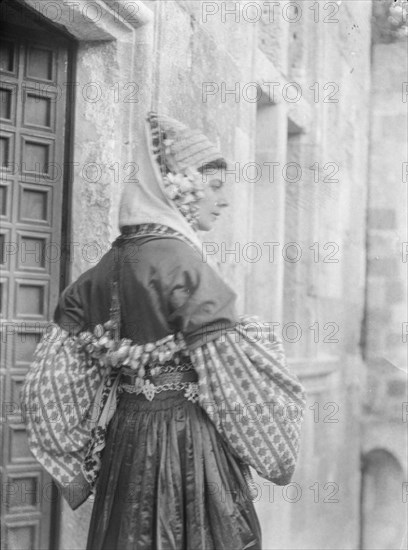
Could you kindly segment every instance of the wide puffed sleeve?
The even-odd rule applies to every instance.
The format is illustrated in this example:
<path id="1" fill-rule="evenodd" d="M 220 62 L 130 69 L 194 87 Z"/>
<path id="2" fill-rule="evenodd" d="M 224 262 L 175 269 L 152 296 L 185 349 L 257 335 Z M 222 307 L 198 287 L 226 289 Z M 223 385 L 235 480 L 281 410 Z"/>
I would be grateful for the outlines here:
<path id="1" fill-rule="evenodd" d="M 263 477 L 279 485 L 289 484 L 295 470 L 299 449 L 300 433 L 305 407 L 305 396 L 304 389 L 296 375 L 288 369 L 281 339 L 275 335 L 266 335 L 263 329 L 266 325 L 255 318 L 242 318 L 241 322 L 221 336 L 196 348 L 189 353 L 199 379 L 199 402 L 205 409 L 223 437 L 230 445 L 232 451 L 245 464 L 251 466 Z"/>

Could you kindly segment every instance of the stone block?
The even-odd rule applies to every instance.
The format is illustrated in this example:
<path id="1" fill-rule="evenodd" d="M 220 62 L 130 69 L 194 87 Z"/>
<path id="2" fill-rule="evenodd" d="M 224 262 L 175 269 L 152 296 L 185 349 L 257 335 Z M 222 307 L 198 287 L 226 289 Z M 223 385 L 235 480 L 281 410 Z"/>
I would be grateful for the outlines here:
<path id="1" fill-rule="evenodd" d="M 382 277 L 392 279 L 398 271 L 400 266 L 400 262 L 397 258 L 393 257 L 381 258 L 376 257 L 369 259 L 368 265 L 368 272 L 370 276 L 377 277 Z"/>
<path id="2" fill-rule="evenodd" d="M 398 379 L 392 379 L 388 381 L 387 386 L 387 392 L 390 397 L 404 399 L 407 394 L 407 389 L 406 378 L 405 380 L 401 377 Z"/>
<path id="3" fill-rule="evenodd" d="M 387 303 L 392 304 L 400 302 L 406 298 L 406 283 L 404 283 L 400 280 L 396 281 L 391 281 L 387 283 L 386 297 Z"/>
<path id="4" fill-rule="evenodd" d="M 369 208 L 369 229 L 392 230 L 396 228 L 396 213 L 394 209 L 378 208 Z"/>

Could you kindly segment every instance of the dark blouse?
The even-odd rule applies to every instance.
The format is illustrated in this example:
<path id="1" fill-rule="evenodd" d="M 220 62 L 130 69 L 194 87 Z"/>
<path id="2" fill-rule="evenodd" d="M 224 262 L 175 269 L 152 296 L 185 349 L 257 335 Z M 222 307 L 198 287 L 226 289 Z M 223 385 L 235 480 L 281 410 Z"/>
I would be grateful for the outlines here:
<path id="1" fill-rule="evenodd" d="M 238 323 L 235 305 L 236 295 L 209 264 L 205 262 L 198 251 L 178 238 L 150 236 L 129 239 L 118 248 L 114 246 L 97 265 L 86 272 L 63 292 L 54 316 L 54 321 L 74 335 L 84 330 L 92 330 L 98 324 L 102 324 L 109 320 L 111 303 L 111 284 L 114 272 L 115 254 L 119 262 L 119 291 L 121 307 L 121 337 L 142 344 L 158 340 L 172 333 L 182 331 L 188 348 L 193 349 L 220 336 L 224 331 Z"/>

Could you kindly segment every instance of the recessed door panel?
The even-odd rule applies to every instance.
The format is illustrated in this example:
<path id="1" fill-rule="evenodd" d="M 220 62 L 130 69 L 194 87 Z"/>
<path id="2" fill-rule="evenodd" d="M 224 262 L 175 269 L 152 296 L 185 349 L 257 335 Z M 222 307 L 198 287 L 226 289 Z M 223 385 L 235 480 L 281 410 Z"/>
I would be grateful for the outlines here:
<path id="1" fill-rule="evenodd" d="M 51 514 L 56 504 L 52 480 L 31 456 L 20 406 L 20 394 L 23 382 L 42 332 L 52 317 L 60 287 L 61 262 L 50 260 L 49 253 L 53 247 L 61 248 L 61 224 L 63 208 L 64 165 L 66 161 L 67 107 L 66 99 L 71 41 L 52 28 L 38 33 L 38 20 L 30 29 L 29 16 L 24 18 L 26 29 L 9 24 L 6 36 L 2 37 L 0 51 L 0 116 L 1 122 L 0 145 L 0 254 L 1 368 L 0 373 L 3 422 L 1 475 L 4 494 L 1 505 L 2 548 L 9 550 L 16 548 L 41 549 L 52 548 Z M 6 0 L 5 14 L 14 7 Z"/>

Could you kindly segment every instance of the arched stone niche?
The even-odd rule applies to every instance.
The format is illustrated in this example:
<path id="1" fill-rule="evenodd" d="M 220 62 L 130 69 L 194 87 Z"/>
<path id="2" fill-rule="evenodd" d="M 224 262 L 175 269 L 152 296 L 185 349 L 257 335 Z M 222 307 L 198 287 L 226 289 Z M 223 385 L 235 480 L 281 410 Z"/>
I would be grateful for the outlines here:
<path id="1" fill-rule="evenodd" d="M 404 479 L 404 471 L 399 461 L 387 449 L 375 448 L 363 455 L 362 460 L 361 520 L 361 550 L 396 550 L 402 547 L 403 540 L 406 535 L 406 506 L 404 502 L 404 487 L 406 490 L 406 483 Z M 405 494 L 405 502 L 407 498 Z"/>

